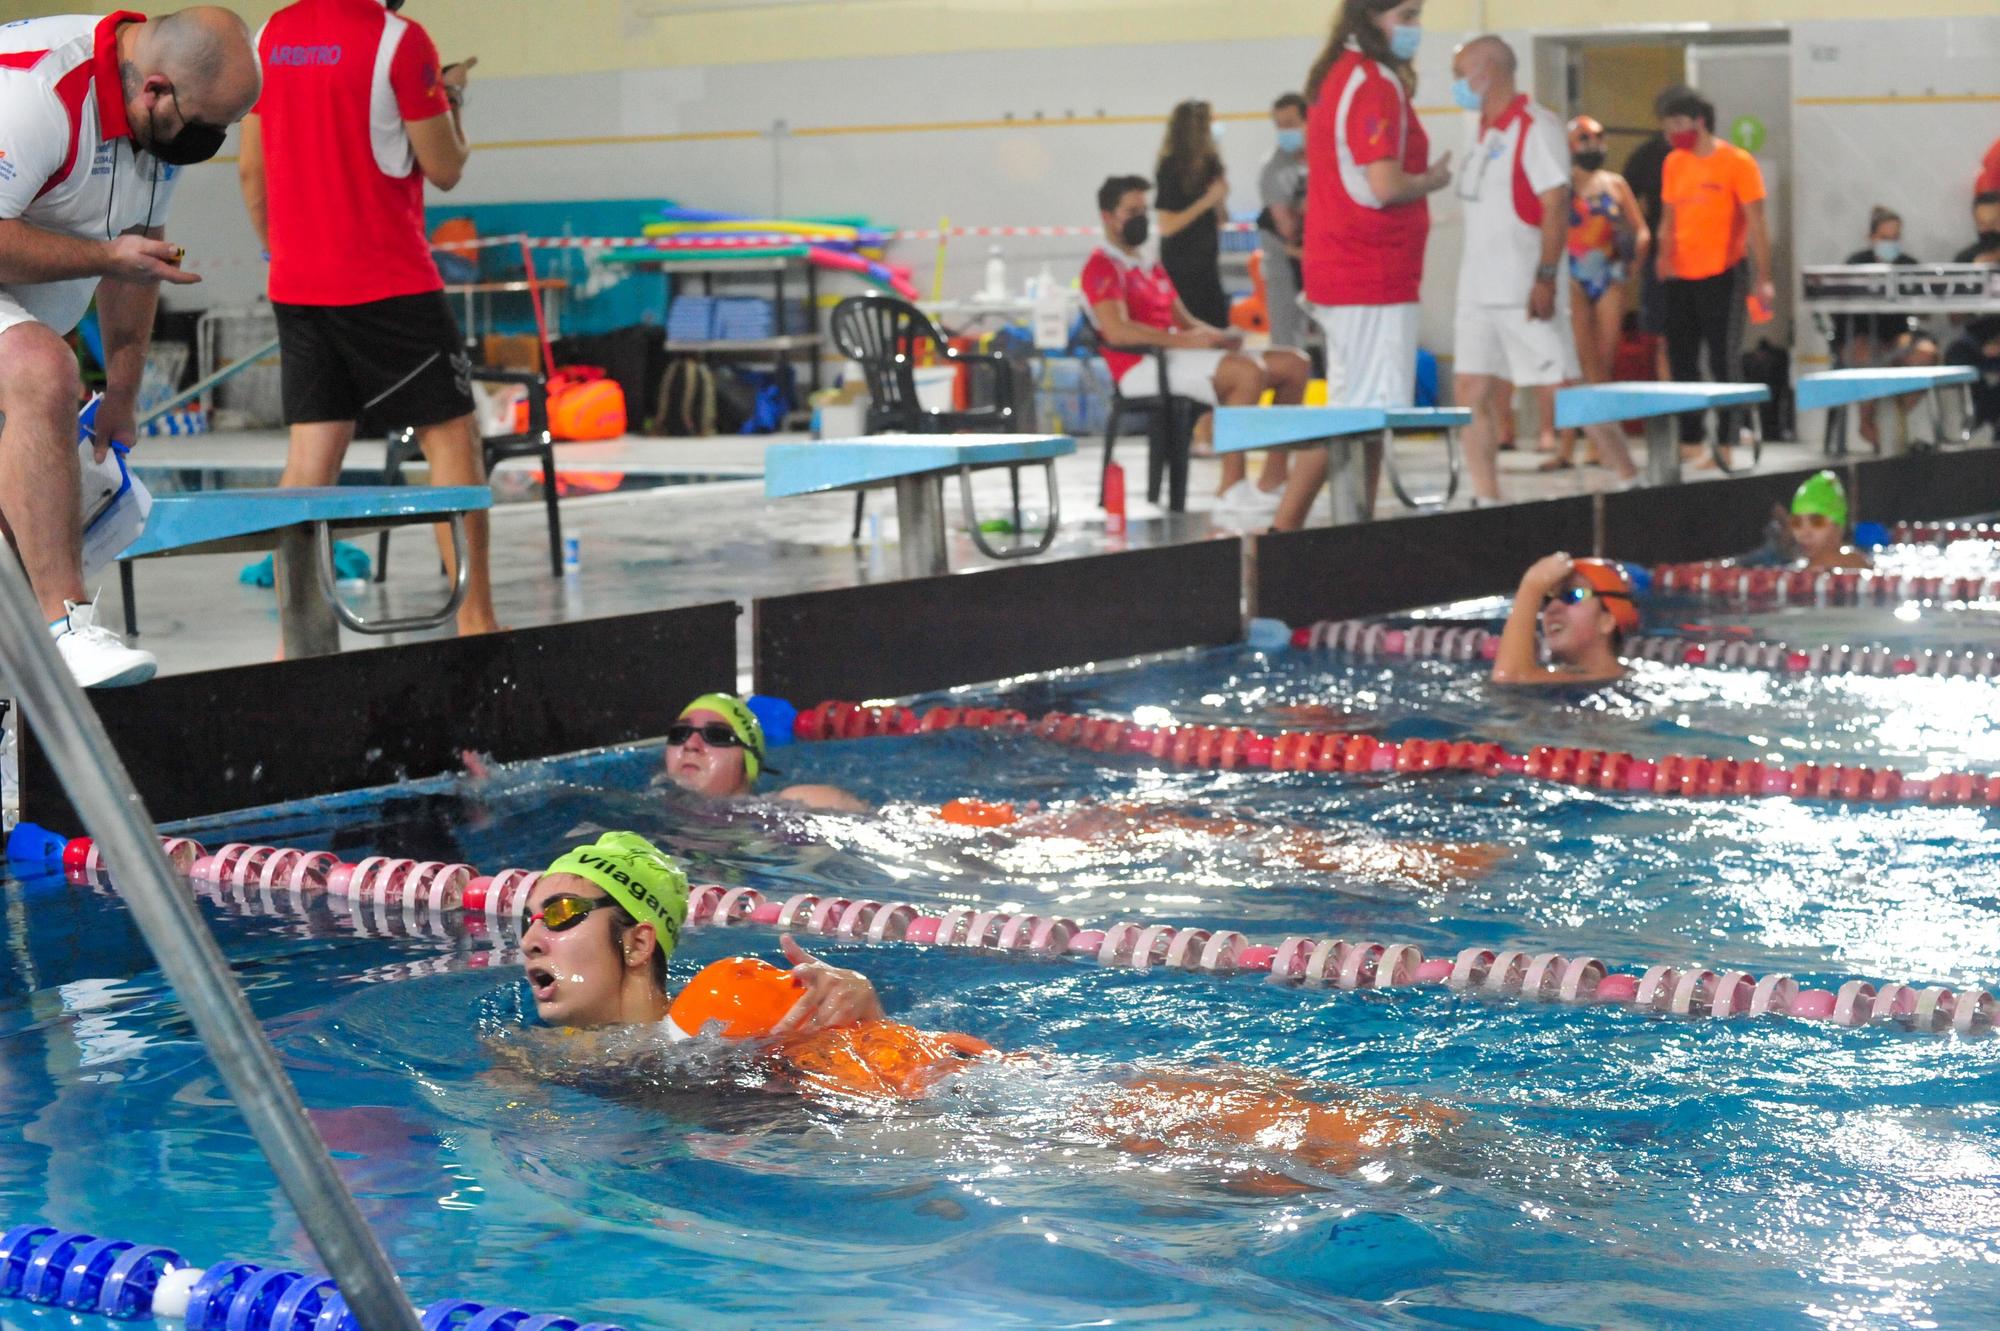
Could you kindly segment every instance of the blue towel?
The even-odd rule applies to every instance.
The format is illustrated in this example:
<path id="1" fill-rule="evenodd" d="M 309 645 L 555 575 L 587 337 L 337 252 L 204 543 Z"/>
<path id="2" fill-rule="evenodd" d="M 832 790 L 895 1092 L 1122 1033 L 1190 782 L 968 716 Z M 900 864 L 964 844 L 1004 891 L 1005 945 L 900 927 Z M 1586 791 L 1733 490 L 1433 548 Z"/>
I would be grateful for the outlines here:
<path id="1" fill-rule="evenodd" d="M 336 541 L 333 548 L 336 582 L 369 580 L 372 570 L 372 563 L 366 551 L 350 543 Z M 245 585 L 270 589 L 275 586 L 274 556 L 268 555 L 261 560 L 246 566 L 239 575 L 239 581 Z"/>

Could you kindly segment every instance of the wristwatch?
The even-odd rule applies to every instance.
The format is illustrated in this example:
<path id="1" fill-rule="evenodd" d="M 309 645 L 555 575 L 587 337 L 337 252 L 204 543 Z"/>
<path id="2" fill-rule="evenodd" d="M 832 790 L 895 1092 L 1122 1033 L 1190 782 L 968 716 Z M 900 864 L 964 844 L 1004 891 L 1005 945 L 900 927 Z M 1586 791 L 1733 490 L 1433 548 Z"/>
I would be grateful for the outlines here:
<path id="1" fill-rule="evenodd" d="M 1558 275 L 1558 269 L 1556 265 L 1550 264 L 1537 265 L 1535 274 L 1537 282 L 1554 282 Z"/>

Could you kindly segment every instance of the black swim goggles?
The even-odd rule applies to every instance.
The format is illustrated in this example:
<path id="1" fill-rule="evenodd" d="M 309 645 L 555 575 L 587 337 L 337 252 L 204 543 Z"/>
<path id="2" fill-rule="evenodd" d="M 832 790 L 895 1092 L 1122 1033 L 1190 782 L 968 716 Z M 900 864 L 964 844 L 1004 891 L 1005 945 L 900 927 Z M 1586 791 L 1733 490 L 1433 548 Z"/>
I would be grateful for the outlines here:
<path id="1" fill-rule="evenodd" d="M 532 925 L 539 921 L 549 932 L 558 933 L 572 928 L 591 912 L 599 907 L 617 904 L 613 898 L 607 897 L 588 898 L 560 893 L 544 902 L 541 911 L 530 912 L 524 908 L 521 920 L 521 933 L 525 934 Z"/>
<path id="2" fill-rule="evenodd" d="M 674 747 L 684 746 L 697 732 L 709 747 L 750 747 L 736 731 L 725 722 L 710 722 L 698 726 L 690 723 L 676 722 L 665 731 L 666 743 Z"/>

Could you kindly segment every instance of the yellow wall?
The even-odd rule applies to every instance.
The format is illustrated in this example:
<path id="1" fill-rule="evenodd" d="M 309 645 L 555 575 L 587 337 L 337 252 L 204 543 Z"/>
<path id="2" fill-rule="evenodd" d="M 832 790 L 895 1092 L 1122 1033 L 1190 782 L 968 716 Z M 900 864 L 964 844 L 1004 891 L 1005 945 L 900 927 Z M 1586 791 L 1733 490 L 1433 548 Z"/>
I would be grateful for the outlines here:
<path id="1" fill-rule="evenodd" d="M 476 52 L 487 76 L 517 76 L 653 66 L 708 65 L 983 49 L 1016 49 L 1157 41 L 1175 42 L 1319 35 L 1329 27 L 1335 0 L 901 0 L 844 0 L 840 3 L 794 3 L 782 0 L 625 0 L 411 0 L 405 12 L 430 28 L 447 60 Z M 1447 32 L 1473 28 L 1566 29 L 1683 22 L 1735 25 L 1799 20 L 1898 17 L 1992 15 L 1994 0 L 1852 0 L 1430 0 L 1426 24 Z M 62 8 L 45 0 L 0 0 L 0 21 L 33 16 Z M 232 5 L 255 23 L 281 6 L 276 0 L 238 0 Z"/>

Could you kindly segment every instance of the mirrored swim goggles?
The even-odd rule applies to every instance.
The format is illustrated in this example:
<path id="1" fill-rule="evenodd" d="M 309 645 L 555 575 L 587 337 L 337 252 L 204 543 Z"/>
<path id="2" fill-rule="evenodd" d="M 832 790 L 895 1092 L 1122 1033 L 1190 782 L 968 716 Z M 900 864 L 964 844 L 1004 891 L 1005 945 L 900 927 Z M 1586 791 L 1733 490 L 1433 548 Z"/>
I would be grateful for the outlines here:
<path id="1" fill-rule="evenodd" d="M 1557 602 L 1567 606 L 1576 606 L 1591 598 L 1612 599 L 1631 601 L 1631 597 L 1625 593 L 1604 591 L 1587 586 L 1570 586 L 1545 596 L 1542 602 L 1544 606 L 1552 602 Z"/>
<path id="2" fill-rule="evenodd" d="M 665 737 L 668 746 L 677 747 L 685 745 L 694 735 L 699 734 L 707 745 L 713 747 L 749 747 L 729 724 L 717 721 L 698 725 L 678 721 L 666 730 Z"/>
<path id="3" fill-rule="evenodd" d="M 609 896 L 590 898 L 560 893 L 545 902 L 541 910 L 531 913 L 524 908 L 521 919 L 521 934 L 525 934 L 534 923 L 539 922 L 551 933 L 561 933 L 573 927 L 594 910 L 604 906 L 617 906 L 617 902 Z"/>

